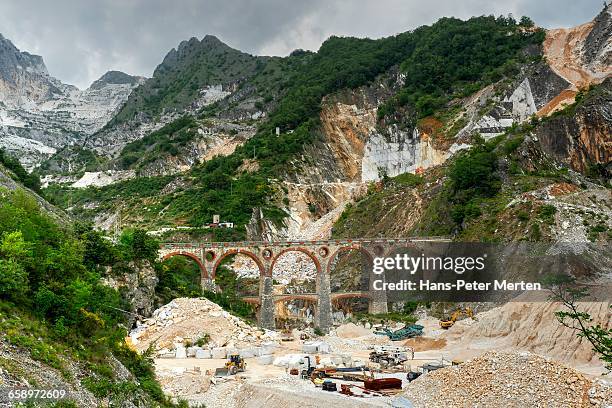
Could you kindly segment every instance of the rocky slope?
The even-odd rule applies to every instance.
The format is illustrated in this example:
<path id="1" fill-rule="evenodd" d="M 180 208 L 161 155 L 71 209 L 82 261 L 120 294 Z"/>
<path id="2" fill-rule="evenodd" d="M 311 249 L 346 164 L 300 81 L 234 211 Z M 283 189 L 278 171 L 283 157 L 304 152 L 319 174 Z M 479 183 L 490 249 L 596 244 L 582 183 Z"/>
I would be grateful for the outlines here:
<path id="1" fill-rule="evenodd" d="M 139 77 L 133 77 L 117 71 L 109 71 L 85 90 L 80 90 L 73 86 L 65 84 L 50 75 L 43 61 L 42 57 L 18 50 L 10 41 L 0 35 L 0 145 L 18 157 L 27 168 L 32 169 L 61 148 L 72 144 L 82 136 L 95 132 L 107 123 L 113 116 L 116 110 L 127 98 L 131 91 L 144 80 Z"/>
<path id="2" fill-rule="evenodd" d="M 591 171 L 600 171 L 609 174 L 612 169 L 604 170 L 612 160 L 612 140 L 610 136 L 612 132 L 612 78 L 608 78 L 598 87 L 597 91 L 590 94 L 573 109 L 563 112 L 552 119 L 539 128 L 536 134 L 545 152 L 577 171 L 585 173 Z M 599 166 L 601 170 L 596 170 Z"/>
<path id="3" fill-rule="evenodd" d="M 436 109 L 425 115 L 419 101 L 413 103 L 405 92 L 428 80 L 429 69 L 418 83 L 406 75 L 409 69 L 401 64 L 406 47 L 393 48 L 410 38 L 418 43 L 420 31 L 378 41 L 373 49 L 367 40 L 330 38 L 318 53 L 296 52 L 285 58 L 255 57 L 230 48 L 213 36 L 186 41 L 170 52 L 157 68 L 153 77 L 136 90 L 109 124 L 86 139 L 82 148 L 90 154 L 86 161 L 72 149 L 58 153 L 46 166 L 64 174 L 72 169 L 71 179 L 47 179 L 77 188 L 114 183 L 99 190 L 75 191 L 68 187 L 58 196 L 80 216 L 106 221 L 117 211 L 112 199 L 130 200 L 129 208 L 139 208 L 146 202 L 146 212 L 124 214 L 124 222 L 158 227 L 176 224 L 200 225 L 210 221 L 212 208 L 227 212 L 250 239 L 329 236 L 330 227 L 346 205 L 364 197 L 371 183 L 407 173 L 421 174 L 434 170 L 474 144 L 476 134 L 486 141 L 543 118 L 521 149 L 527 159 L 515 158 L 529 172 L 529 161 L 548 161 L 586 174 L 594 168 L 600 174 L 609 161 L 609 82 L 604 79 L 610 75 L 610 6 L 591 22 L 572 30 L 547 32 L 543 44 L 529 37 L 541 33 L 533 27 L 515 26 L 516 41 L 521 44 L 510 60 L 472 79 L 475 85 L 467 90 L 459 79 Z M 417 204 L 406 209 L 398 198 L 395 208 L 412 220 L 391 228 L 396 235 L 413 231 L 422 208 L 426 208 L 440 183 L 432 178 L 422 194 L 412 200 L 412 193 L 398 195 Z M 236 198 L 235 190 L 248 178 L 248 186 L 240 195 L 266 188 L 265 198 L 227 204 Z M 345 66 L 355 65 L 368 72 L 354 72 L 355 78 L 333 78 L 340 57 Z M 426 36 L 449 35 L 455 22 L 442 21 L 429 28 Z M 434 47 L 430 44 L 406 55 L 423 59 L 423 64 L 437 60 L 422 50 Z M 565 68 L 572 64 L 585 72 L 579 79 Z M 390 49 L 379 64 L 376 51 Z M 122 198 L 119 190 L 134 191 L 138 194 Z M 585 85 L 598 85 L 598 92 L 582 90 Z M 473 31 L 493 22 L 478 20 Z M 496 26 L 513 23 L 498 19 Z M 449 50 L 439 50 L 444 56 L 453 55 Z M 575 106 L 562 110 L 581 97 Z"/>
<path id="4" fill-rule="evenodd" d="M 603 381 L 592 381 L 573 369 L 531 353 L 512 353 L 490 352 L 482 356 L 459 365 L 435 371 L 419 378 L 409 385 L 404 395 L 417 407 L 435 407 L 502 406 L 513 407 L 540 406 L 585 408 L 590 407 L 605 407 L 610 403 L 612 396 L 609 384 Z"/>
<path id="5" fill-rule="evenodd" d="M 467 98 L 456 101 L 446 114 L 418 121 L 416 126 L 385 126 L 376 119 L 377 107 L 394 91 L 384 86 L 394 82 L 386 78 L 373 85 L 326 98 L 321 114 L 321 119 L 325 143 L 321 151 L 330 151 L 322 160 L 316 160 L 301 173 L 319 182 L 322 173 L 336 181 L 343 180 L 347 185 L 379 180 L 382 175 L 393 176 L 408 172 L 419 174 L 431 167 L 441 165 L 456 152 L 469 147 L 470 137 L 477 133 L 486 140 L 501 134 L 535 115 L 545 117 L 574 103 L 579 89 L 583 98 L 586 87 L 601 84 L 595 92 L 590 93 L 574 107 L 538 126 L 533 138 L 545 153 L 561 164 L 584 173 L 594 169 L 605 175 L 612 153 L 610 138 L 612 121 L 610 91 L 612 68 L 612 6 L 608 6 L 591 22 L 569 30 L 549 30 L 543 48 L 545 61 L 525 64 L 511 82 L 505 81 L 487 87 Z M 357 236 L 373 236 L 382 232 L 386 235 L 404 235 L 413 229 L 424 201 L 423 194 L 407 199 L 415 192 L 405 191 L 392 193 L 384 199 L 384 214 L 377 217 L 377 223 L 368 224 L 373 231 L 352 231 Z M 296 205 L 291 208 L 292 219 L 304 217 L 305 212 Z M 426 196 L 431 196 L 437 183 L 433 182 L 423 189 Z M 403 203 L 408 200 L 414 204 L 407 208 Z M 393 79 L 397 82 L 402 82 L 401 76 Z M 406 221 L 398 223 L 398 218 Z M 390 224 L 384 222 L 388 217 Z"/>
<path id="6" fill-rule="evenodd" d="M 26 195 L 34 199 L 49 215 L 63 223 L 69 221 L 69 215 L 57 207 L 52 205 L 35 192 L 23 186 L 14 173 L 1 164 L 0 165 L 0 196 L 4 196 L 3 190 L 13 192 L 11 191 L 19 190 L 23 191 Z"/>
<path id="7" fill-rule="evenodd" d="M 234 121 L 255 120 L 265 117 L 266 109 L 262 97 L 258 95 L 256 85 L 252 79 L 269 68 L 273 72 L 279 58 L 253 56 L 231 48 L 212 35 L 208 35 L 201 40 L 194 38 L 183 42 L 169 52 L 155 70 L 152 78 L 148 80 L 130 96 L 109 125 L 101 131 L 86 139 L 85 146 L 103 155 L 114 157 L 130 142 L 137 140 L 186 114 L 198 114 L 207 106 L 222 101 L 224 122 Z M 217 133 L 209 129 L 207 133 L 212 136 Z M 169 165 L 174 168 L 182 168 L 178 166 Z"/>
<path id="8" fill-rule="evenodd" d="M 467 358 L 479 353 L 482 349 L 502 349 L 525 350 L 552 358 L 575 366 L 586 366 L 591 365 L 595 368 L 594 373 L 605 372 L 603 365 L 596 353 L 592 349 L 591 344 L 576 335 L 575 331 L 560 325 L 553 313 L 563 308 L 560 304 L 551 302 L 527 302 L 513 301 L 487 311 L 478 313 L 478 321 L 462 321 L 445 333 L 445 338 L 449 341 L 464 342 L 463 356 L 454 356 L 461 358 Z M 591 314 L 593 324 L 600 324 L 603 328 L 608 330 L 612 329 L 612 325 L 610 321 L 610 304 L 606 302 L 584 302 L 578 304 L 579 310 Z M 487 342 L 491 342 L 491 347 L 486 347 Z"/>

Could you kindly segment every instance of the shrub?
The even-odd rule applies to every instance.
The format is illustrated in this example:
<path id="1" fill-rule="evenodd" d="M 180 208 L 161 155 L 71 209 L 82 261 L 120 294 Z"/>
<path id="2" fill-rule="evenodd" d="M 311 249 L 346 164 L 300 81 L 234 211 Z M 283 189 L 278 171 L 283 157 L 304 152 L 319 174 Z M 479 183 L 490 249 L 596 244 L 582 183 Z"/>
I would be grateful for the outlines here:
<path id="1" fill-rule="evenodd" d="M 524 211 L 522 210 L 517 213 L 517 218 L 521 221 L 525 222 L 529 220 L 530 219 L 529 214 L 527 211 Z"/>
<path id="2" fill-rule="evenodd" d="M 34 173 L 28 174 L 27 172 L 16 158 L 11 157 L 5 153 L 4 149 L 0 148 L 0 164 L 10 170 L 15 176 L 16 180 L 21 182 L 25 186 L 35 191 L 40 193 L 41 184 L 40 179 L 38 175 Z"/>
<path id="3" fill-rule="evenodd" d="M 487 151 L 477 147 L 472 151 L 458 158 L 450 169 L 449 176 L 452 181 L 455 192 L 470 190 L 477 195 L 482 196 L 492 196 L 500 189 L 499 177 L 495 174 L 497 157 L 493 152 Z"/>
<path id="4" fill-rule="evenodd" d="M 539 218 L 546 222 L 550 224 L 554 223 L 554 216 L 557 212 L 557 208 L 553 205 L 549 205 L 545 204 L 547 205 L 543 205 L 539 208 L 538 213 Z"/>
<path id="5" fill-rule="evenodd" d="M 210 335 L 207 333 L 205 334 L 196 340 L 195 345 L 201 347 L 207 344 L 210 340 Z"/>

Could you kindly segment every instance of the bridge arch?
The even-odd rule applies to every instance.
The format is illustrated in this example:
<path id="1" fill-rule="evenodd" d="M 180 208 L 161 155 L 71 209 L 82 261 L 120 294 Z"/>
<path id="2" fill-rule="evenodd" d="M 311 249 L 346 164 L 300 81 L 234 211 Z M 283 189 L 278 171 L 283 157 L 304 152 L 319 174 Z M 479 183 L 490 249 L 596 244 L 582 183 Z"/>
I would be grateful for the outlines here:
<path id="1" fill-rule="evenodd" d="M 327 267 L 326 274 L 331 275 L 332 268 L 334 259 L 342 252 L 348 252 L 346 251 L 356 250 L 360 252 L 365 255 L 368 261 L 370 266 L 373 264 L 373 256 L 367 249 L 360 245 L 353 244 L 348 246 L 340 247 L 330 255 L 329 260 Z"/>
<path id="2" fill-rule="evenodd" d="M 332 301 L 355 298 L 370 299 L 373 297 L 367 292 L 340 292 L 338 293 L 333 293 L 331 297 Z"/>
<path id="3" fill-rule="evenodd" d="M 208 279 L 209 277 L 208 273 L 203 263 L 198 256 L 190 252 L 184 251 L 175 251 L 167 254 L 162 257 L 162 262 L 172 257 L 177 256 L 181 256 L 189 258 L 195 261 L 198 266 L 200 270 L 201 276 L 204 279 Z"/>
<path id="4" fill-rule="evenodd" d="M 257 255 L 250 251 L 242 249 L 230 249 L 220 255 L 214 264 L 211 273 L 213 280 L 215 277 L 217 268 L 226 257 L 233 255 L 241 254 L 247 256 L 253 260 L 257 265 L 261 276 L 268 276 L 268 274 L 271 274 L 271 271 L 267 271 L 264 265 Z"/>
<path id="5" fill-rule="evenodd" d="M 303 253 L 309 257 L 313 262 L 315 266 L 317 273 L 318 274 L 322 272 L 321 264 L 314 253 L 307 249 L 303 247 L 290 247 L 282 250 L 277 254 L 274 257 L 270 266 L 270 276 L 272 276 L 274 266 L 280 257 L 284 254 L 290 252 L 299 252 Z"/>
<path id="6" fill-rule="evenodd" d="M 372 298 L 367 292 L 369 287 L 370 275 L 372 268 L 374 256 L 368 249 L 358 242 L 350 242 L 345 245 L 337 247 L 329 256 L 326 273 L 329 283 L 331 310 L 335 320 L 336 312 L 343 312 L 345 318 L 351 313 L 358 311 L 369 311 Z M 344 276 L 348 277 L 348 279 L 341 278 Z M 354 275 L 355 271 L 358 275 Z"/>
<path id="7" fill-rule="evenodd" d="M 350 301 L 366 301 L 369 309 L 370 302 L 372 301 L 372 297 L 369 293 L 361 291 L 362 292 L 348 292 L 332 293 L 331 297 L 331 301 L 333 306 L 336 310 L 342 310 L 346 312 L 350 312 L 355 305 Z"/>

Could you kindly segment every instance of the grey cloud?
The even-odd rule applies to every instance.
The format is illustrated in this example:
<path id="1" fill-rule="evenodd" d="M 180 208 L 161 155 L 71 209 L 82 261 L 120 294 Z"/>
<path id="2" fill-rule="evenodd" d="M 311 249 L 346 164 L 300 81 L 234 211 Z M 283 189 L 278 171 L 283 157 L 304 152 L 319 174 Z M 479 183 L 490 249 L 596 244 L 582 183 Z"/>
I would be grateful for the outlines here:
<path id="1" fill-rule="evenodd" d="M 375 38 L 408 30 L 424 24 L 429 24 L 443 16 L 466 18 L 473 15 L 512 13 L 516 16 L 529 15 L 540 25 L 546 27 L 571 26 L 588 21 L 602 8 L 601 0 L 513 0 L 494 2 L 487 0 L 433 0 L 427 1 L 405 0 L 314 0 L 310 1 L 266 0 L 253 1 L 243 0 L 184 0 L 174 1 L 152 0 L 103 0 L 99 1 L 59 0 L 52 1 L 4 0 L 0 4 L 0 32 L 10 39 L 21 49 L 42 55 L 51 74 L 67 82 L 84 88 L 108 70 L 115 69 L 132 74 L 149 76 L 167 52 L 181 41 L 194 36 L 201 38 L 207 34 L 214 34 L 231 46 L 255 54 L 284 55 L 296 48 L 317 50 L 323 40 L 333 34 L 340 35 L 367 36 Z"/>

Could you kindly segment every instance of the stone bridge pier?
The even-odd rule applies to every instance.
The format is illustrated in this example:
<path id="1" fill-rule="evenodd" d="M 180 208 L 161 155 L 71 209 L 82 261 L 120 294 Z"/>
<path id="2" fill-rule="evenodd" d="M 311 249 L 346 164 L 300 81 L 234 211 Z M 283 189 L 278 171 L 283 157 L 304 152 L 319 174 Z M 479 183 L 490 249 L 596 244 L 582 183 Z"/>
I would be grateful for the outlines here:
<path id="1" fill-rule="evenodd" d="M 202 289 L 215 291 L 215 272 L 226 257 L 237 254 L 242 254 L 252 259 L 257 265 L 260 276 L 258 297 L 245 297 L 244 300 L 258 307 L 258 322 L 261 328 L 275 329 L 275 302 L 300 298 L 316 302 L 314 325 L 326 333 L 332 325 L 333 301 L 345 298 L 368 298 L 370 313 L 387 313 L 387 301 L 385 292 L 379 291 L 332 293 L 330 279 L 334 261 L 341 252 L 355 250 L 363 254 L 367 260 L 364 266 L 364 272 L 372 279 L 372 264 L 374 256 L 383 256 L 388 252 L 388 248 L 423 240 L 419 239 L 336 240 L 318 241 L 290 241 L 268 242 L 248 241 L 240 242 L 164 243 L 160 245 L 159 256 L 162 260 L 175 256 L 183 256 L 193 259 L 200 268 Z M 312 260 L 316 268 L 316 293 L 294 295 L 288 294 L 274 295 L 272 273 L 275 263 L 285 252 L 302 252 Z"/>

